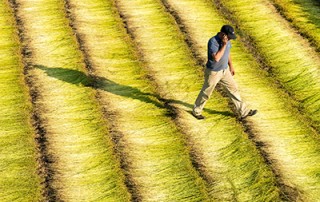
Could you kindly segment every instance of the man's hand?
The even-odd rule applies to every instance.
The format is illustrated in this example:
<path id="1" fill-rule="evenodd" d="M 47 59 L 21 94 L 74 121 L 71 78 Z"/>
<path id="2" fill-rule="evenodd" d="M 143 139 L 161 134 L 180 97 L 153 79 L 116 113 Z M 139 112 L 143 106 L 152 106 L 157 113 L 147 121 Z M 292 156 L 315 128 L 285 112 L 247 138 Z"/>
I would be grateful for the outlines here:
<path id="1" fill-rule="evenodd" d="M 222 40 L 222 45 L 226 45 L 228 41 L 229 40 L 227 35 L 225 34 L 224 33 Z"/>
<path id="2" fill-rule="evenodd" d="M 233 76 L 235 75 L 235 71 L 233 67 L 230 67 L 229 69 L 231 73 L 232 77 Z"/>

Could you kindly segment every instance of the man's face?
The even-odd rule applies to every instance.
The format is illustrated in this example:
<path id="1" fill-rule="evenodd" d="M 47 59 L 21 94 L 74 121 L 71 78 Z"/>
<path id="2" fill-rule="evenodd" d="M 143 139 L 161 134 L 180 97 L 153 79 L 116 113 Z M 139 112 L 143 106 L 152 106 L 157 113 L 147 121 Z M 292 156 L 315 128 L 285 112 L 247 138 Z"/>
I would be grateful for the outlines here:
<path id="1" fill-rule="evenodd" d="M 230 37 L 226 34 L 222 32 L 222 39 L 227 38 L 229 42 L 229 40 L 231 40 L 231 38 L 228 38 Z"/>

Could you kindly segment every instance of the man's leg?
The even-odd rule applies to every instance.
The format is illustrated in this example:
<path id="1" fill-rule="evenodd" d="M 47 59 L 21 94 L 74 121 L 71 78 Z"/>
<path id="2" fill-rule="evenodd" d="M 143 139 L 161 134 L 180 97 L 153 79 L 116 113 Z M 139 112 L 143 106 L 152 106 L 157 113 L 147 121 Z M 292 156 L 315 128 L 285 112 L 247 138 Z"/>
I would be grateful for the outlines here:
<path id="1" fill-rule="evenodd" d="M 210 97 L 215 87 L 221 78 L 222 76 L 222 71 L 217 72 L 213 71 L 209 70 L 211 69 L 206 68 L 204 77 L 204 83 L 202 88 L 195 102 L 195 104 L 193 110 L 193 114 L 196 116 L 201 115 L 203 109 L 206 103 Z"/>
<path id="2" fill-rule="evenodd" d="M 232 100 L 236 107 L 237 112 L 238 112 L 241 117 L 244 117 L 248 115 L 250 111 L 250 109 L 248 109 L 246 104 L 241 99 L 237 84 L 236 83 L 233 78 L 233 77 L 230 72 L 229 69 L 226 69 L 221 80 L 222 85 L 224 86 L 229 96 Z"/>

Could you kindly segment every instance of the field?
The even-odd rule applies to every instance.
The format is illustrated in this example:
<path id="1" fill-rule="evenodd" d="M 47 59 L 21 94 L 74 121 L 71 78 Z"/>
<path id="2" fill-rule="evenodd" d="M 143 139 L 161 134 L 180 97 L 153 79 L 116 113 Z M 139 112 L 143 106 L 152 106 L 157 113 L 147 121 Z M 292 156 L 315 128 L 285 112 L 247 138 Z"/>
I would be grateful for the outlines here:
<path id="1" fill-rule="evenodd" d="M 289 201 L 320 202 L 320 3 L 316 0 L 81 0 L 0 0 L 0 111 L 0 202 L 67 201 L 82 202 L 97 201 L 109 202 L 142 201 L 164 202 L 183 201 L 254 201 L 261 202 Z M 197 120 L 191 114 L 192 107 L 203 83 L 203 72 L 207 58 L 207 42 L 225 23 L 234 26 L 238 38 L 232 42 L 231 54 L 236 73 L 234 77 L 239 87 L 242 98 L 254 109 L 258 109 L 258 115 L 240 120 L 222 87 L 218 86 L 204 109 L 205 120 Z"/>

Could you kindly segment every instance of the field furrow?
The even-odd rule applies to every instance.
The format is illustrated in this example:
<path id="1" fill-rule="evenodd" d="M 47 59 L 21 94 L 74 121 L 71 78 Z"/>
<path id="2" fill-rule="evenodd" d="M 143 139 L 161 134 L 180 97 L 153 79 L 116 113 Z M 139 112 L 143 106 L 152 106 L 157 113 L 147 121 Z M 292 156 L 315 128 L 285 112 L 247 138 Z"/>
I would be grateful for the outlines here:
<path id="1" fill-rule="evenodd" d="M 292 24 L 294 28 L 310 41 L 311 44 L 314 45 L 317 51 L 320 52 L 320 34 L 319 36 L 320 28 L 320 4 L 314 0 L 269 0 L 273 3 L 280 13 L 282 15 Z"/>
<path id="2" fill-rule="evenodd" d="M 224 0 L 220 0 L 227 12 L 232 13 L 229 17 L 240 27 L 243 34 L 249 36 L 252 40 L 252 44 L 262 57 L 269 69 L 270 75 L 276 78 L 291 95 L 293 99 L 297 101 L 301 111 L 303 112 L 315 129 L 319 134 L 320 128 L 320 94 L 318 93 L 320 90 L 320 56 L 310 45 L 308 41 L 298 34 L 290 27 L 289 23 L 278 14 L 272 4 L 262 0 L 257 0 L 251 1 L 247 0 L 239 2 Z M 251 12 L 254 7 L 255 12 Z"/>
<path id="3" fill-rule="evenodd" d="M 92 0 L 84 2 L 73 0 L 67 0 L 70 10 L 75 32 L 80 38 L 84 52 L 92 70 L 92 75 L 95 79 L 96 87 L 99 94 L 99 101 L 105 109 L 105 115 L 110 123 L 113 137 L 117 143 L 117 148 L 122 160 L 122 166 L 127 177 L 127 184 L 133 196 L 133 201 L 208 201 L 205 184 L 193 167 L 189 155 L 190 151 L 185 142 L 185 137 L 179 132 L 170 118 L 167 111 L 159 100 L 152 83 L 148 80 L 142 64 L 138 62 L 137 56 L 127 35 L 120 18 L 113 3 L 102 0 Z"/>
<path id="4" fill-rule="evenodd" d="M 138 0 L 134 1 L 116 0 L 118 8 L 139 51 L 150 75 L 156 84 L 156 89 L 161 97 L 166 103 L 166 107 L 172 109 L 175 115 L 174 121 L 185 134 L 189 145 L 195 153 L 194 157 L 195 165 L 208 185 L 209 197 L 214 201 L 279 201 L 280 197 L 284 197 L 289 193 L 280 193 L 285 191 L 270 168 L 264 161 L 259 152 L 248 138 L 247 134 L 243 133 L 243 127 L 237 122 L 235 117 L 229 109 L 227 100 L 218 93 L 214 93 L 213 98 L 206 108 L 204 114 L 208 118 L 200 122 L 191 116 L 190 112 L 196 97 L 202 85 L 200 69 L 187 46 L 181 33 L 174 20 L 165 10 L 164 6 L 157 0 Z M 193 19 L 198 19 L 201 13 L 193 14 Z M 184 7 L 186 12 L 193 7 Z"/>
<path id="5" fill-rule="evenodd" d="M 21 49 L 14 19 L 14 15 L 7 1 L 0 1 L 0 31 L 1 35 L 0 42 L 0 87 L 1 91 L 0 98 L 0 174 L 0 201 L 4 202 L 21 201 L 38 201 L 42 200 L 42 187 L 41 182 L 44 180 L 36 174 L 40 171 L 37 171 L 38 166 L 36 160 L 38 156 L 34 139 L 35 137 L 35 132 L 32 127 L 31 119 L 32 109 L 30 103 L 28 92 L 23 76 L 23 64 L 20 55 Z"/>
<path id="6" fill-rule="evenodd" d="M 290 97 L 281 89 L 275 84 L 275 80 L 262 70 L 253 55 L 247 51 L 243 44 L 238 41 L 233 41 L 232 55 L 233 57 L 233 63 L 236 69 L 236 74 L 235 78 L 239 86 L 243 98 L 259 110 L 258 114 L 246 123 L 253 132 L 253 140 L 260 145 L 260 149 L 266 153 L 269 160 L 284 184 L 284 189 L 289 195 L 289 200 L 306 200 L 314 201 L 319 200 L 317 193 L 320 189 L 319 184 L 319 180 L 316 176 L 320 169 L 319 147 L 317 143 L 319 142 L 318 134 L 309 126 L 303 115 L 297 110 L 294 102 L 290 101 Z M 193 55 L 199 55 L 201 61 L 206 59 L 207 40 L 218 32 L 223 24 L 231 24 L 227 20 L 223 18 L 217 10 L 212 6 L 212 2 L 204 0 L 193 1 L 189 0 L 182 0 L 178 2 L 173 0 L 165 0 L 163 1 L 184 27 L 188 39 L 192 44 L 192 48 L 196 53 Z"/>
<path id="7" fill-rule="evenodd" d="M 48 179 L 54 191 L 48 200 L 57 201 L 115 201 L 120 200 L 125 201 L 130 199 L 124 181 L 124 177 L 121 172 L 119 163 L 113 151 L 113 144 L 109 135 L 101 110 L 96 101 L 94 91 L 89 86 L 90 80 L 85 73 L 83 59 L 65 13 L 63 1 L 55 0 L 40 1 L 34 0 L 17 0 L 15 4 L 19 23 L 23 26 L 24 42 L 29 54 L 24 56 L 28 66 L 27 76 L 30 78 L 31 86 L 37 97 L 34 104 L 36 108 L 44 130 L 44 137 L 46 141 L 46 149 L 48 153 L 49 166 L 53 173 L 51 175 L 52 179 Z"/>

